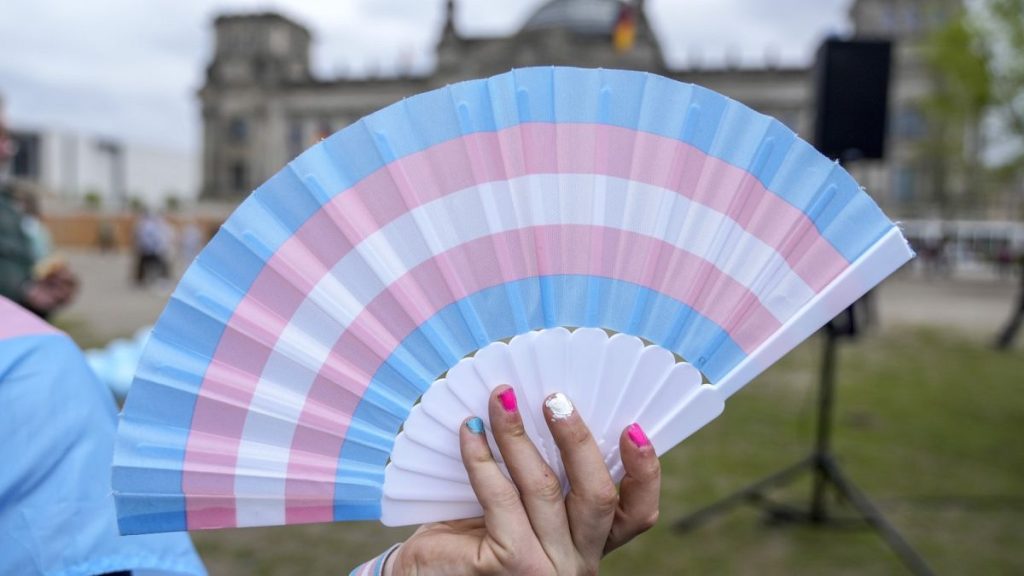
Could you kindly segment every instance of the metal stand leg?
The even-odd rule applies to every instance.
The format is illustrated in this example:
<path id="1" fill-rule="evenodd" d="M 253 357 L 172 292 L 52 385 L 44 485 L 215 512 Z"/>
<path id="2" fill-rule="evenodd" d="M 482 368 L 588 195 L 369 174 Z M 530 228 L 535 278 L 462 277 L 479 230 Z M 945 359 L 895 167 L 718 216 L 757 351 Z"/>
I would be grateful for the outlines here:
<path id="1" fill-rule="evenodd" d="M 762 504 L 766 503 L 765 492 L 770 488 L 787 484 L 791 481 L 801 472 L 813 466 L 812 458 L 807 458 L 768 476 L 708 506 L 678 520 L 674 524 L 674 528 L 681 531 L 685 531 L 695 528 L 709 519 L 741 503 L 748 502 Z"/>
<path id="2" fill-rule="evenodd" d="M 741 503 L 748 502 L 761 506 L 775 523 L 805 522 L 817 525 L 834 524 L 845 520 L 829 516 L 827 505 L 826 490 L 830 485 L 855 508 L 861 519 L 874 529 L 913 574 L 928 575 L 934 574 L 922 558 L 903 538 L 859 488 L 844 475 L 831 453 L 831 437 L 834 397 L 836 349 L 838 338 L 844 333 L 831 322 L 826 328 L 826 340 L 823 355 L 816 436 L 812 453 L 807 457 L 675 522 L 674 528 L 681 531 L 694 529 L 707 520 Z M 769 489 L 788 484 L 804 471 L 813 473 L 812 493 L 808 508 L 804 510 L 775 503 L 768 499 L 766 493 Z M 853 333 L 853 313 L 849 312 L 847 333 Z"/>

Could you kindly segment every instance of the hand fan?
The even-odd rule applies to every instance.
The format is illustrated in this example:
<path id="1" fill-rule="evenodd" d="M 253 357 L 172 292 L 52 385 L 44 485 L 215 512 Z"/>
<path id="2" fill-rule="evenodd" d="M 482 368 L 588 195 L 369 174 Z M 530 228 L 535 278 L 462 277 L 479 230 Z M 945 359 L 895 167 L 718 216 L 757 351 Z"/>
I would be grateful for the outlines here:
<path id="1" fill-rule="evenodd" d="M 666 395 L 665 412 L 642 426 L 668 429 L 655 446 L 662 452 L 718 413 L 724 400 L 913 256 L 899 231 L 839 165 L 824 158 L 783 125 L 709 90 L 646 73 L 554 67 L 519 70 L 418 95 L 372 114 L 308 149 L 245 200 L 186 272 L 146 345 L 121 421 L 112 477 L 121 528 L 124 533 L 380 518 L 394 525 L 473 513 L 452 447 L 434 441 L 451 432 L 452 415 L 478 411 L 479 390 L 509 381 L 532 388 L 532 402 L 558 382 L 549 367 L 568 377 L 581 358 L 605 358 L 601 372 L 582 366 L 577 387 L 600 380 L 601 404 L 622 412 L 602 414 L 604 427 Z M 534 422 L 534 437 L 544 454 L 553 455 L 541 422 Z M 624 335 L 607 337 L 594 330 L 560 331 L 557 327 L 601 328 Z M 573 351 L 557 358 L 528 360 L 555 349 Z M 610 467 L 617 466 L 611 443 L 604 441 Z M 674 368 L 669 351 L 690 362 Z M 632 377 L 626 364 L 651 377 Z M 695 369 L 709 382 L 699 387 Z"/>

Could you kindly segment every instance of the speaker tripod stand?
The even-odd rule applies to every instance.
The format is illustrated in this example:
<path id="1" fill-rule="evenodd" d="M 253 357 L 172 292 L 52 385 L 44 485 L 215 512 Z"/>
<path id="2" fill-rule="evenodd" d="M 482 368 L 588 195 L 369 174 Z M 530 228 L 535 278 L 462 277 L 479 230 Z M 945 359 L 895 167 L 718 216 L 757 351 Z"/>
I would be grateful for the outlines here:
<path id="1" fill-rule="evenodd" d="M 931 575 L 932 571 L 921 557 L 888 521 L 876 506 L 845 474 L 832 454 L 831 443 L 835 381 L 836 348 L 840 339 L 853 336 L 857 330 L 852 306 L 825 327 L 826 340 L 824 348 L 819 389 L 816 433 L 813 449 L 807 457 L 675 522 L 674 529 L 681 531 L 689 530 L 741 503 L 751 503 L 763 508 L 770 521 L 777 523 L 807 523 L 815 525 L 865 523 L 875 530 L 912 573 L 919 575 Z M 812 474 L 812 489 L 808 507 L 804 509 L 772 502 L 766 494 L 770 489 L 788 484 L 806 471 Z M 829 512 L 826 494 L 830 487 L 851 504 L 858 514 L 859 518 L 838 518 Z"/>

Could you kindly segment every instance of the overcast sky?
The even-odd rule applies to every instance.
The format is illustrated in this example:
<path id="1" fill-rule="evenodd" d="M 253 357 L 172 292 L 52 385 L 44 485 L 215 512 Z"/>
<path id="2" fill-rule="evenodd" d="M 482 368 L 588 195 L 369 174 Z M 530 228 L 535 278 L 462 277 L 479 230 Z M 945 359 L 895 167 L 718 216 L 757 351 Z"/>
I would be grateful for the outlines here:
<path id="1" fill-rule="evenodd" d="M 313 32 L 313 62 L 315 73 L 325 77 L 357 73 L 370 67 L 384 70 L 407 54 L 422 67 L 429 67 L 442 22 L 444 0 L 149 0 L 142 2 L 131 0 L 33 0 L 3 2 L 0 12 L 0 93 L 4 95 L 8 121 L 16 126 L 52 128 L 105 135 L 129 141 L 188 151 L 198 150 L 200 122 L 196 95 L 212 48 L 212 20 L 217 14 L 277 10 L 308 26 Z M 707 66 L 738 58 L 747 65 L 758 65 L 769 51 L 782 63 L 807 63 L 824 35 L 846 32 L 849 0 L 648 0 L 648 13 L 671 66 L 683 66 L 696 54 Z M 463 34 L 476 36 L 511 35 L 545 0 L 460 0 L 457 24 Z"/>

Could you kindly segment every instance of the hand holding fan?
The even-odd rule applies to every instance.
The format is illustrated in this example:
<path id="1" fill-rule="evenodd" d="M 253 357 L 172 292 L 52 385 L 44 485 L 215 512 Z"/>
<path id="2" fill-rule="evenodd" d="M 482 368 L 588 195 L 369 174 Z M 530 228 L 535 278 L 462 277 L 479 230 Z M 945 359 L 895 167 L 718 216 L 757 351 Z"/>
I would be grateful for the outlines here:
<path id="1" fill-rule="evenodd" d="M 488 400 L 494 381 L 512 385 L 520 401 L 524 428 L 567 490 L 568 482 L 559 454 L 538 406 L 556 391 L 566 394 L 590 429 L 605 457 L 605 462 L 616 484 L 625 473 L 618 452 L 619 435 L 631 423 L 640 421 L 659 455 L 716 417 L 724 407 L 721 397 L 712 386 L 702 385 L 700 373 L 690 363 L 677 363 L 673 354 L 658 346 L 645 346 L 639 338 L 620 333 L 609 337 L 603 329 L 581 328 L 570 333 L 564 327 L 531 332 L 514 337 L 510 343 L 494 342 L 454 366 L 444 378 L 434 383 L 413 408 L 394 444 L 386 471 L 381 521 L 387 524 L 405 524 L 484 515 L 461 462 L 458 429 L 466 418 L 477 415 L 488 421 Z M 501 452 L 492 445 L 492 452 L 501 464 Z"/>
<path id="2" fill-rule="evenodd" d="M 632 417 L 654 434 L 659 454 L 716 416 L 726 398 L 913 256 L 899 232 L 847 173 L 776 121 L 706 89 L 639 72 L 538 67 L 454 85 L 408 99 L 370 115 L 306 151 L 244 201 L 186 273 L 147 343 L 121 422 L 113 479 L 122 532 L 141 532 L 374 518 L 396 525 L 476 514 L 451 432 L 491 387 L 510 382 L 534 403 L 556 388 L 577 399 L 587 423 L 614 438 Z M 533 438 L 558 471 L 557 460 L 540 422 Z M 615 442 L 605 437 L 606 462 L 616 471 Z M 537 403 L 522 413 L 539 414 Z"/>

